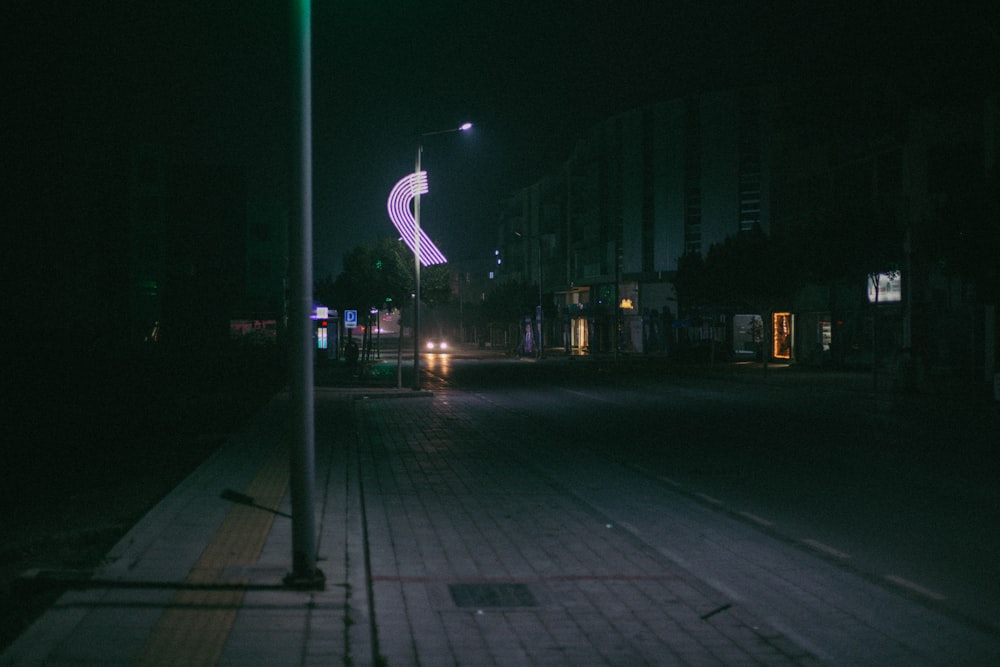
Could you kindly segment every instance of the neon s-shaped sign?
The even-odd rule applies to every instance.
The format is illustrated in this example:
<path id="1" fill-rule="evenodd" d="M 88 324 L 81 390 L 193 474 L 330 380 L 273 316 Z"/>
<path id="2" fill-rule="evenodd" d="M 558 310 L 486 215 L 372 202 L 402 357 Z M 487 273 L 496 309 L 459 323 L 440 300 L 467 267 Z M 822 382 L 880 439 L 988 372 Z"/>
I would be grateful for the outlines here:
<path id="1" fill-rule="evenodd" d="M 429 191 L 426 171 L 420 171 L 410 174 L 399 181 L 392 189 L 387 204 L 389 217 L 401 235 L 402 241 L 416 254 L 415 241 L 416 223 L 410 208 L 410 202 L 416 197 Z M 423 266 L 446 263 L 446 258 L 421 228 L 419 232 L 420 262 Z"/>

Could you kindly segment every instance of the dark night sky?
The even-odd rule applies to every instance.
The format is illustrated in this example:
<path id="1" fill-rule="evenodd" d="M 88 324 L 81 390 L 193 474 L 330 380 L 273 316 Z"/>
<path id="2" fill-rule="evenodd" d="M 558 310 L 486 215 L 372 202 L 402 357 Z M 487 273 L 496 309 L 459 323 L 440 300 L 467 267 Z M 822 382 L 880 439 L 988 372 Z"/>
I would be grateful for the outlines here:
<path id="1" fill-rule="evenodd" d="M 412 169 L 419 133 L 475 122 L 474 133 L 432 137 L 425 142 L 424 165 L 429 172 L 431 193 L 423 200 L 423 222 L 447 255 L 456 258 L 489 252 L 500 198 L 561 164 L 590 126 L 617 112 L 701 90 L 782 79 L 792 75 L 824 75 L 878 68 L 910 81 L 914 90 L 938 85 L 940 70 L 955 82 L 983 63 L 970 61 L 969 44 L 992 44 L 986 51 L 997 56 L 996 9 L 989 17 L 951 3 L 694 0 L 641 2 L 547 1 L 491 3 L 448 1 L 314 2 L 315 245 L 316 277 L 339 270 L 341 256 L 356 245 L 394 231 L 385 213 L 385 200 L 392 185 Z M 288 2 L 249 0 L 226 2 L 14 2 L 5 6 L 8 100 L 16 100 L 10 156 L 22 165 L 21 177 L 36 181 L 68 155 L 94 160 L 129 134 L 144 131 L 165 141 L 178 158 L 244 165 L 254 192 L 286 194 L 292 130 Z"/>

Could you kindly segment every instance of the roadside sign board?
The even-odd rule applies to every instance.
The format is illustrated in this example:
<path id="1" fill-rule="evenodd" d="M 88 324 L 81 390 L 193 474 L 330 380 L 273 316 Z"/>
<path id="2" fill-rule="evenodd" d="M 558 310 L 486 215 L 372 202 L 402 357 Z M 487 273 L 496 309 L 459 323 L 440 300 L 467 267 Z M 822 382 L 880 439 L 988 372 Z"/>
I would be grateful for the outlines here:
<path id="1" fill-rule="evenodd" d="M 357 327 L 357 310 L 344 310 L 344 324 L 345 328 L 352 329 Z"/>

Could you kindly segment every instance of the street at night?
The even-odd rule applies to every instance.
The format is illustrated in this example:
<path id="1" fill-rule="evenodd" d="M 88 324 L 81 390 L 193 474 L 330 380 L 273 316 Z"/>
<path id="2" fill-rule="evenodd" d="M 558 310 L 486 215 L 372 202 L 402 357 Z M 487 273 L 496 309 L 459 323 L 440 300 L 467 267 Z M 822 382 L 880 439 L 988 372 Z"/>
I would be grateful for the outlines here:
<path id="1" fill-rule="evenodd" d="M 325 591 L 298 593 L 276 586 L 289 561 L 288 523 L 265 512 L 235 507 L 227 518 L 218 492 L 224 486 L 246 491 L 264 506 L 288 509 L 279 433 L 287 419 L 288 396 L 281 394 L 124 537 L 91 579 L 76 584 L 3 658 L 11 664 L 66 664 L 80 657 L 74 646 L 101 646 L 103 660 L 184 649 L 219 656 L 219 664 L 993 664 L 999 657 L 995 457 L 989 456 L 999 433 L 997 405 L 956 396 L 874 394 L 866 373 L 818 373 L 774 365 L 679 366 L 651 358 L 530 360 L 469 353 L 424 356 L 423 390 L 396 389 L 390 361 L 367 365 L 365 374 L 337 365 L 316 393 L 319 563 L 326 575 Z M 193 595 L 204 559 L 241 509 L 250 512 L 219 556 L 221 581 L 231 580 L 243 591 L 240 602 L 207 588 L 185 605 L 170 603 L 172 635 L 155 621 L 172 596 Z M 138 605 L 149 611 L 115 630 L 114 649 L 98 630 Z M 263 550 L 248 558 L 237 545 L 264 530 Z M 217 627 L 209 619 L 232 608 L 230 626 Z M 195 634 L 185 624 L 207 624 L 217 629 Z M 188 580 L 170 582 L 194 561 Z"/>
<path id="2" fill-rule="evenodd" d="M 790 625 L 816 626 L 817 620 L 778 601 L 803 595 L 799 582 L 785 582 L 780 570 L 755 578 L 739 567 L 744 531 L 751 530 L 777 545 L 803 552 L 833 567 L 972 624 L 1000 628 L 1000 588 L 994 573 L 999 554 L 997 474 L 998 410 L 987 401 L 959 397 L 874 394 L 865 374 L 804 373 L 793 368 L 730 367 L 704 377 L 653 372 L 642 359 L 605 363 L 601 372 L 586 368 L 589 362 L 558 359 L 547 369 L 520 366 L 508 374 L 480 363 L 453 363 L 441 377 L 446 387 L 460 387 L 493 408 L 500 439 L 533 460 L 532 452 L 552 451 L 634 478 L 586 499 L 609 514 L 609 518 L 739 596 L 741 603 L 761 611 L 770 609 Z M 712 527 L 665 525 L 657 511 L 620 490 L 653 484 L 655 498 L 682 497 L 712 519 Z M 567 376 L 557 370 L 575 364 L 585 369 Z M 757 568 L 771 569 L 764 554 Z"/>
<path id="3" fill-rule="evenodd" d="M 0 421 L 0 665 L 609 665 L 1000 665 L 1000 8 L 941 2 L 500 2 L 352 3 L 171 0 L 159 3 L 5 3 L 6 160 L 13 174 L 4 198 L 4 414 Z"/>

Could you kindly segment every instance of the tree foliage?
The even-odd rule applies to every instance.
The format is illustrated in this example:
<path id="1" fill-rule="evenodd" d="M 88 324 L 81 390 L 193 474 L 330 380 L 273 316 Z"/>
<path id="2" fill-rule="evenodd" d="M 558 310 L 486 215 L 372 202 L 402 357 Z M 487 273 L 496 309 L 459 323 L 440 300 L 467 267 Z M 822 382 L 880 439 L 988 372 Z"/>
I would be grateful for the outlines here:
<path id="1" fill-rule="evenodd" d="M 905 232 L 898 210 L 901 202 L 876 197 L 870 177 L 862 168 L 835 169 L 808 209 L 799 211 L 795 220 L 786 224 L 781 239 L 788 269 L 803 283 L 830 285 L 839 283 L 861 285 L 872 275 L 898 268 L 903 260 L 903 243 Z"/>
<path id="2" fill-rule="evenodd" d="M 710 301 L 706 282 L 705 261 L 701 254 L 697 252 L 687 252 L 678 259 L 678 269 L 673 282 L 678 295 L 680 313 L 685 313 L 696 310 Z"/>
<path id="3" fill-rule="evenodd" d="M 451 302 L 451 277 L 447 265 L 433 265 L 427 267 L 423 267 L 421 271 L 421 302 L 433 306 L 439 306 Z"/>
<path id="4" fill-rule="evenodd" d="M 686 312 L 705 308 L 748 309 L 765 312 L 783 305 L 790 297 L 798 283 L 798 275 L 789 270 L 786 250 L 774 238 L 756 229 L 727 238 L 724 242 L 712 245 L 704 259 L 698 253 L 687 253 L 679 259 L 675 283 L 682 310 Z"/>
<path id="5" fill-rule="evenodd" d="M 532 286 L 520 281 L 508 281 L 500 284 L 488 294 L 482 308 L 483 315 L 488 322 L 516 323 L 524 316 L 533 313 L 538 297 L 537 290 Z"/>
<path id="6" fill-rule="evenodd" d="M 344 270 L 334 280 L 330 278 L 317 282 L 313 289 L 316 299 L 330 306 L 367 312 L 371 308 L 385 308 L 387 303 L 397 308 L 410 303 L 414 287 L 414 265 L 413 256 L 407 247 L 397 239 L 381 238 L 371 244 L 357 246 L 343 257 Z M 421 292 L 422 302 L 432 305 L 446 304 L 450 299 L 450 275 L 446 265 L 435 265 L 421 269 Z"/>
<path id="7" fill-rule="evenodd" d="M 413 287 L 413 266 L 406 261 L 410 256 L 408 250 L 397 239 L 377 239 L 373 244 L 357 246 L 343 257 L 344 268 L 334 281 L 329 278 L 316 284 L 314 291 L 317 300 L 337 308 L 364 311 L 374 307 L 384 307 L 387 302 L 394 304 L 405 304 L 409 302 Z"/>
<path id="8" fill-rule="evenodd" d="M 972 169 L 949 164 L 948 172 L 953 174 L 941 200 L 929 216 L 914 226 L 911 242 L 914 260 L 927 269 L 941 270 L 942 274 L 968 280 L 976 285 L 976 298 L 985 303 L 997 303 L 1000 298 L 1000 196 L 1000 171 L 984 174 Z"/>

